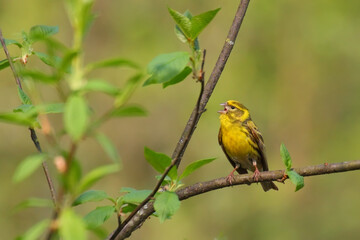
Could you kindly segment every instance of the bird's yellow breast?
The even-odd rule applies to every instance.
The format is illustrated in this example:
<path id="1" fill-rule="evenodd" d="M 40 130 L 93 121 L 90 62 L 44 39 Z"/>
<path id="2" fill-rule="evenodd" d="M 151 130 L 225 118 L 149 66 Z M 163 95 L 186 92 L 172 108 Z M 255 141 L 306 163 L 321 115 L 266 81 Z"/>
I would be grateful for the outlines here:
<path id="1" fill-rule="evenodd" d="M 226 152 L 232 160 L 239 163 L 244 168 L 250 169 L 253 167 L 251 163 L 250 158 L 255 157 L 258 155 L 254 149 L 251 145 L 251 141 L 248 130 L 244 127 L 239 122 L 235 123 L 229 120 L 226 116 L 222 115 L 220 118 L 221 125 L 221 129 L 220 129 L 222 137 L 221 141 Z"/>

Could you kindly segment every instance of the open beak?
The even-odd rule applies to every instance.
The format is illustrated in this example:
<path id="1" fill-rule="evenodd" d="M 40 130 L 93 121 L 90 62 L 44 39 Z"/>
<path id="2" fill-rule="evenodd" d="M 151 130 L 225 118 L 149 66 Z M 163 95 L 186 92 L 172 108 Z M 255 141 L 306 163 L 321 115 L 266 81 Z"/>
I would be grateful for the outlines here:
<path id="1" fill-rule="evenodd" d="M 224 106 L 224 110 L 221 110 L 217 112 L 221 114 L 226 114 L 228 109 L 227 108 L 228 104 L 227 106 L 227 103 L 222 103 L 219 105 Z"/>

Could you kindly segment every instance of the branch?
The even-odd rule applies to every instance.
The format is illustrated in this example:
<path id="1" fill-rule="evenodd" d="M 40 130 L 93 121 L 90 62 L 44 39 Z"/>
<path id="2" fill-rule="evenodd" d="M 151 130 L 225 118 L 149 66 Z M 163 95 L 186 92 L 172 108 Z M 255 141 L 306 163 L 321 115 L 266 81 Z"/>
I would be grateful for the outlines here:
<path id="1" fill-rule="evenodd" d="M 4 51 L 15 79 L 17 86 L 21 89 L 23 88 L 22 87 L 20 79 L 17 74 L 13 64 L 13 62 L 11 58 L 5 43 L 5 41 L 2 34 L 2 30 L 0 28 L 0 40 Z M 42 163 L 42 167 L 49 187 L 52 200 L 55 206 L 56 206 L 56 195 L 55 188 L 50 175 L 46 161 L 44 160 Z M 42 153 L 42 150 L 36 133 L 34 129 L 35 128 L 29 128 L 30 132 L 30 136 L 38 152 Z"/>
<path id="2" fill-rule="evenodd" d="M 110 236 L 110 239 L 122 239 L 126 236 L 129 236 L 131 232 L 135 230 L 139 225 L 135 226 L 132 224 L 133 220 L 138 220 L 137 215 L 149 205 L 152 204 L 147 202 L 154 196 L 154 191 L 158 189 L 166 175 L 175 164 L 178 167 L 182 159 L 184 153 L 200 118 L 211 95 L 218 81 L 232 50 L 239 30 L 245 15 L 250 0 L 242 0 L 239 6 L 232 24 L 229 31 L 227 38 L 213 70 L 205 87 L 203 87 L 204 76 L 203 65 L 202 62 L 201 73 L 199 80 L 202 85 L 202 87 L 199 99 L 189 119 L 172 155 L 173 160 L 170 166 L 167 168 L 151 194 L 132 212 L 122 225 L 117 228 Z"/>
<path id="3" fill-rule="evenodd" d="M 253 176 L 253 174 L 246 174 L 242 175 L 235 175 L 231 185 L 227 180 L 226 177 L 216 179 L 205 182 L 201 182 L 184 188 L 177 191 L 176 192 L 181 201 L 204 193 L 222 188 L 252 183 L 255 183 Z M 305 177 L 328 174 L 350 171 L 360 170 L 360 160 L 353 161 L 329 164 L 323 164 L 293 169 L 295 171 L 300 175 Z M 143 222 L 154 213 L 153 202 L 149 202 L 128 224 L 129 226 L 123 229 L 117 237 L 116 239 L 124 239 L 130 236 L 133 231 L 140 227 Z M 285 170 L 276 170 L 274 171 L 261 172 L 258 182 L 269 181 L 276 181 L 284 176 Z"/>

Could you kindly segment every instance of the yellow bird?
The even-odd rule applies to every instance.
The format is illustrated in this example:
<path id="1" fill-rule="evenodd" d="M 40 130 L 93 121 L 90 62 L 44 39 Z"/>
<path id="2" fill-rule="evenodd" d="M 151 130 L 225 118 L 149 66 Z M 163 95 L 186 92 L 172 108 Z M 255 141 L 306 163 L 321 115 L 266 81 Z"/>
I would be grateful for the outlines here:
<path id="1" fill-rule="evenodd" d="M 255 124 L 251 119 L 249 111 L 245 106 L 238 102 L 233 100 L 230 100 L 223 104 L 225 110 L 218 111 L 220 114 L 220 128 L 218 138 L 218 140 L 226 156 L 234 168 L 227 178 L 230 183 L 232 182 L 234 172 L 236 171 L 240 174 L 248 174 L 247 170 L 254 172 L 254 179 L 258 182 L 260 171 L 268 171 L 268 165 L 265 154 L 265 147 L 262 135 Z M 265 192 L 271 189 L 278 190 L 277 186 L 272 181 L 260 182 Z"/>

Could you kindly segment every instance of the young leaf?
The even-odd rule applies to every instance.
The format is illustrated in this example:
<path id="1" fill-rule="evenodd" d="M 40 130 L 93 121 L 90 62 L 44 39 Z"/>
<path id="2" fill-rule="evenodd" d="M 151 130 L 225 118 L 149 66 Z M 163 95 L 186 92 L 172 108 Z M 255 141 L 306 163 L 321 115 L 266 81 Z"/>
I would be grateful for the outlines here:
<path id="1" fill-rule="evenodd" d="M 46 220 L 41 221 L 32 226 L 30 229 L 28 229 L 26 233 L 16 239 L 19 240 L 35 240 L 40 239 L 41 236 L 48 227 L 50 223 L 50 220 L 46 219 Z"/>
<path id="2" fill-rule="evenodd" d="M 189 62 L 189 53 L 185 52 L 174 52 L 172 53 L 159 55 L 152 60 L 148 65 L 147 70 L 151 77 L 146 80 L 143 86 L 146 86 L 151 84 L 160 83 L 164 83 L 171 80 L 181 73 Z"/>
<path id="3" fill-rule="evenodd" d="M 46 104 L 35 106 L 36 111 L 40 114 L 50 114 L 63 113 L 64 111 L 64 104 L 62 103 L 48 103 L 50 104 Z"/>
<path id="4" fill-rule="evenodd" d="M 196 39 L 201 32 L 212 20 L 218 12 L 220 9 L 219 7 L 218 9 L 212 10 L 201 14 L 196 16 L 193 16 L 190 21 L 191 21 L 191 39 L 194 40 Z"/>
<path id="5" fill-rule="evenodd" d="M 114 105 L 117 109 L 117 107 L 123 106 L 133 93 L 139 84 L 142 79 L 143 76 L 144 75 L 140 73 L 133 76 L 129 79 L 126 81 L 125 86 L 124 86 L 122 91 L 117 95 L 115 100 Z"/>
<path id="6" fill-rule="evenodd" d="M 4 39 L 5 45 L 7 46 L 13 44 L 17 45 L 20 49 L 22 47 L 21 42 L 20 44 L 17 40 L 9 39 Z M 2 44 L 0 44 L 0 49 L 4 48 L 3 47 Z"/>
<path id="7" fill-rule="evenodd" d="M 97 133 L 99 134 L 96 134 L 96 139 L 106 153 L 110 158 L 112 160 L 116 163 L 119 163 L 120 161 L 120 157 L 118 152 L 116 148 L 110 139 L 105 135 L 101 133 Z"/>
<path id="8" fill-rule="evenodd" d="M 173 18 L 186 37 L 186 38 L 191 40 L 194 41 L 205 27 L 210 23 L 220 9 L 220 8 L 206 12 L 196 16 L 191 17 L 191 15 L 186 16 L 170 8 L 168 9 L 170 14 Z"/>
<path id="9" fill-rule="evenodd" d="M 168 156 L 162 153 L 155 152 L 150 149 L 146 147 L 145 146 L 144 153 L 146 159 L 154 169 L 160 173 L 163 173 L 167 167 L 171 164 L 171 158 Z M 173 167 L 168 174 L 168 175 L 172 180 L 176 180 L 177 176 L 177 172 L 176 167 Z"/>
<path id="10" fill-rule="evenodd" d="M 120 168 L 119 164 L 110 164 L 112 165 L 107 165 L 99 167 L 93 170 L 86 175 L 80 182 L 80 192 L 82 192 L 89 188 L 98 181 L 102 178 L 112 173 L 119 171 Z"/>
<path id="11" fill-rule="evenodd" d="M 4 122 L 8 122 L 8 123 L 21 125 L 35 127 L 37 126 L 36 117 L 36 116 L 29 115 L 25 113 L 21 112 L 16 112 L 12 113 L 0 113 L 0 121 Z"/>
<path id="12" fill-rule="evenodd" d="M 88 107 L 84 98 L 80 96 L 76 95 L 72 95 L 74 96 L 69 97 L 66 103 L 65 107 L 64 118 L 65 128 L 67 132 L 72 138 L 75 142 L 76 141 L 80 140 L 86 131 L 86 130 L 88 126 L 89 119 L 88 114 Z"/>
<path id="13" fill-rule="evenodd" d="M 287 149 L 283 143 L 282 143 L 280 147 L 280 154 L 285 165 L 288 171 L 289 170 L 290 170 L 292 166 L 291 156 L 290 155 Z"/>
<path id="14" fill-rule="evenodd" d="M 63 179 L 64 180 L 63 184 L 65 189 L 70 192 L 74 194 L 78 194 L 84 191 L 76 191 L 78 190 L 77 188 L 79 183 L 81 179 L 82 173 L 81 166 L 78 160 L 76 158 L 71 161 L 71 164 L 68 170 L 67 175 L 66 173 Z"/>
<path id="15" fill-rule="evenodd" d="M 160 193 L 156 196 L 155 200 L 154 205 L 155 210 L 159 217 L 159 219 L 161 223 L 170 218 L 179 209 L 180 205 L 180 201 L 176 193 L 174 192 L 165 191 Z"/>
<path id="16" fill-rule="evenodd" d="M 0 70 L 1 70 L 5 68 L 10 66 L 8 59 L 3 59 L 5 60 L 1 60 L 0 63 Z"/>
<path id="17" fill-rule="evenodd" d="M 24 91 L 19 87 L 18 88 L 18 93 L 22 103 L 24 104 L 28 104 L 31 105 L 32 103 L 30 99 Z"/>
<path id="18" fill-rule="evenodd" d="M 132 61 L 127 59 L 119 58 L 115 58 L 113 59 L 109 59 L 91 63 L 88 66 L 87 64 L 86 70 L 87 72 L 95 69 L 107 67 L 129 67 L 137 69 L 141 68 L 139 66 L 139 65 Z"/>
<path id="19" fill-rule="evenodd" d="M 54 207 L 54 206 L 53 202 L 49 199 L 33 198 L 32 198 L 25 200 L 18 204 L 15 208 L 16 211 L 27 208 L 34 207 Z"/>
<path id="20" fill-rule="evenodd" d="M 190 19 L 186 16 L 178 12 L 177 11 L 170 8 L 168 8 L 168 10 L 170 14 L 176 23 L 182 31 L 187 38 L 191 38 L 191 34 L 192 26 Z"/>
<path id="21" fill-rule="evenodd" d="M 13 110 L 14 113 L 20 112 L 21 113 L 26 113 L 30 111 L 34 111 L 33 110 L 35 107 L 31 104 L 23 104 L 14 109 Z"/>
<path id="22" fill-rule="evenodd" d="M 86 227 L 85 223 L 82 218 L 75 214 L 71 208 L 64 208 L 59 219 L 59 233 L 63 240 L 83 240 L 87 239 L 86 234 Z"/>
<path id="23" fill-rule="evenodd" d="M 72 206 L 76 206 L 87 202 L 94 202 L 101 201 L 105 199 L 110 199 L 106 192 L 99 190 L 90 190 L 83 193 L 78 197 L 75 199 L 72 205 Z"/>
<path id="24" fill-rule="evenodd" d="M 101 206 L 103 207 L 98 207 L 94 210 L 88 213 L 84 218 L 84 220 L 87 225 L 88 226 L 92 228 L 97 227 L 101 225 L 107 220 L 114 214 L 116 210 L 114 206 Z"/>
<path id="25" fill-rule="evenodd" d="M 15 182 L 19 182 L 23 180 L 29 176 L 41 165 L 47 155 L 41 153 L 39 154 L 31 155 L 26 158 L 20 163 L 16 169 L 13 177 L 13 181 Z"/>
<path id="26" fill-rule="evenodd" d="M 217 158 L 212 158 L 208 159 L 205 159 L 196 161 L 188 165 L 183 172 L 180 177 L 180 179 L 182 179 L 186 177 L 199 168 L 207 164 L 208 164 L 216 159 Z"/>
<path id="27" fill-rule="evenodd" d="M 147 114 L 146 110 L 139 106 L 125 106 L 118 108 L 114 110 L 113 109 L 112 116 L 117 117 L 131 117 L 146 116 Z"/>
<path id="28" fill-rule="evenodd" d="M 153 191 L 149 190 L 138 190 L 131 188 L 123 188 L 119 191 L 122 192 L 128 192 L 126 195 L 122 196 L 122 201 L 125 203 L 139 204 L 140 203 Z"/>
<path id="29" fill-rule="evenodd" d="M 296 172 L 292 170 L 287 170 L 286 173 L 289 177 L 289 178 L 291 181 L 296 187 L 295 192 L 299 190 L 304 187 L 304 180 L 303 176 L 300 175 Z"/>
<path id="30" fill-rule="evenodd" d="M 43 62 L 48 65 L 52 67 L 56 67 L 60 66 L 60 64 L 62 60 L 60 57 L 56 56 L 50 56 L 44 53 L 34 51 L 33 53 Z"/>
<path id="31" fill-rule="evenodd" d="M 43 72 L 35 70 L 22 69 L 19 73 L 22 77 L 27 78 L 29 78 L 35 81 L 38 81 L 47 84 L 52 84 L 58 82 L 58 79 L 54 76 L 46 74 L 43 73 Z"/>
<path id="32" fill-rule="evenodd" d="M 30 42 L 34 42 L 40 40 L 42 40 L 48 37 L 57 33 L 58 33 L 59 29 L 58 26 L 49 26 L 41 25 L 37 25 L 35 26 L 34 26 L 30 29 L 28 37 Z"/>
<path id="33" fill-rule="evenodd" d="M 99 80 L 91 80 L 89 81 L 80 89 L 86 92 L 91 92 L 89 91 L 98 92 L 102 92 L 111 96 L 115 96 L 119 94 L 120 92 L 120 90 L 116 87 L 107 82 Z"/>
<path id="34" fill-rule="evenodd" d="M 188 66 L 186 66 L 179 74 L 169 81 L 168 81 L 164 83 L 163 84 L 163 88 L 167 88 L 165 87 L 176 84 L 182 81 L 192 72 L 192 68 Z"/>

